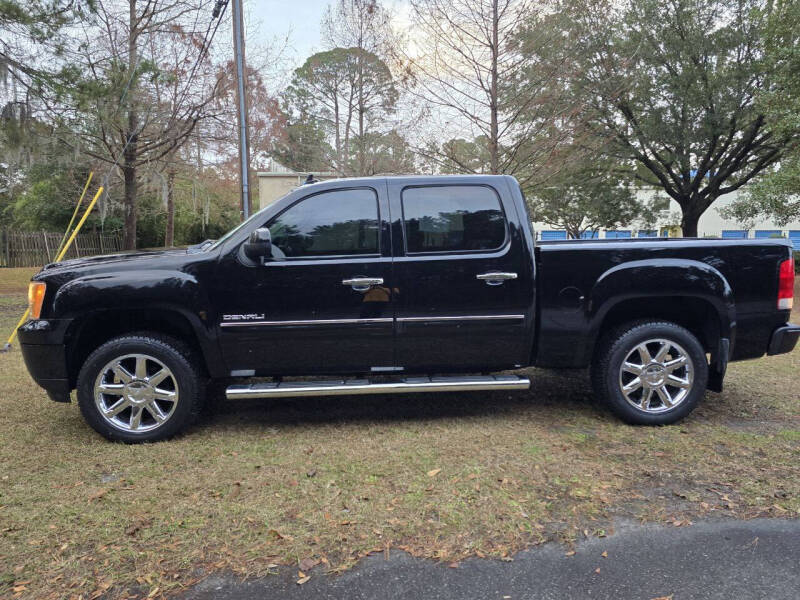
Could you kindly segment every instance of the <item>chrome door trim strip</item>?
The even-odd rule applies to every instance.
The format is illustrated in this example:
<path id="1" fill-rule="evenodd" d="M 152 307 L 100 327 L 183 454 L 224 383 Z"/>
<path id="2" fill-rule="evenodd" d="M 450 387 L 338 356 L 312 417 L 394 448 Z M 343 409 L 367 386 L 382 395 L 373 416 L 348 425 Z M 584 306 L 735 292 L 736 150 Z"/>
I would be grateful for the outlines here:
<path id="1" fill-rule="evenodd" d="M 362 319 L 336 319 L 269 321 L 264 320 L 242 321 L 232 322 L 228 321 L 220 323 L 220 327 L 279 326 L 327 325 L 377 324 L 382 323 L 393 323 L 393 318 L 366 318 Z M 440 321 L 444 322 L 459 321 L 495 321 L 499 320 L 506 321 L 523 321 L 526 316 L 519 314 L 510 315 L 474 315 L 452 316 L 398 317 L 397 322 L 423 322 Z"/>
<path id="2" fill-rule="evenodd" d="M 364 324 L 391 323 L 394 322 L 392 318 L 366 318 L 362 319 L 334 319 L 312 320 L 260 321 L 224 322 L 220 323 L 220 327 L 236 327 L 259 326 L 291 326 L 314 325 L 341 325 Z"/>
<path id="3" fill-rule="evenodd" d="M 398 317 L 398 322 L 419 322 L 442 321 L 470 321 L 493 320 L 500 320 L 517 321 L 524 320 L 525 316 L 520 314 L 513 314 L 509 315 L 475 315 L 449 316 L 403 317 Z"/>

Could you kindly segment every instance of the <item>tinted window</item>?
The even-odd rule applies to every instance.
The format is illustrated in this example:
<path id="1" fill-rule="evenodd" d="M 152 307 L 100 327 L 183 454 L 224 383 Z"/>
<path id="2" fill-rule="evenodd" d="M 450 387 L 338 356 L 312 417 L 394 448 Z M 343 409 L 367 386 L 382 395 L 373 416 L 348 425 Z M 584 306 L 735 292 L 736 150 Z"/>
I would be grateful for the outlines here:
<path id="1" fill-rule="evenodd" d="M 499 248 L 505 240 L 505 221 L 498 197 L 492 189 L 482 186 L 471 186 L 466 185 L 408 188 L 403 191 L 402 199 L 407 248 L 408 252 L 465 251 L 489 250 Z"/>
<path id="2" fill-rule="evenodd" d="M 279 215 L 269 226 L 275 255 L 281 258 L 281 253 L 287 257 L 368 254 L 378 253 L 378 207 L 376 193 L 367 189 L 329 191 L 306 198 Z"/>

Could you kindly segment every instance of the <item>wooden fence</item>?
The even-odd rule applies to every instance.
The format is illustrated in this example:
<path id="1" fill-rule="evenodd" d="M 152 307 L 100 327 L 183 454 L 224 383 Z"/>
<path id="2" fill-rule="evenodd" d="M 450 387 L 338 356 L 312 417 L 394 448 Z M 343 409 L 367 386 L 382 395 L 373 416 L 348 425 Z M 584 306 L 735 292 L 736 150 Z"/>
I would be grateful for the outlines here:
<path id="1" fill-rule="evenodd" d="M 0 267 L 32 267 L 41 266 L 56 259 L 58 247 L 63 237 L 63 233 L 41 232 L 13 232 L 5 230 L 0 232 Z M 117 252 L 121 249 L 122 241 L 122 234 L 106 234 L 94 232 L 79 234 L 66 254 L 63 260 L 80 257 Z"/>

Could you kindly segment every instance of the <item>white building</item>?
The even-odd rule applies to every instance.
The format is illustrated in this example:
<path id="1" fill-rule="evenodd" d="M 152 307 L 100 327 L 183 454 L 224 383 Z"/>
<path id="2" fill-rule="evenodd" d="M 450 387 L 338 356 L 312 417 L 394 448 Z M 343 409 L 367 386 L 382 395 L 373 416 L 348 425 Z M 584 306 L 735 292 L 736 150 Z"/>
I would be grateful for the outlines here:
<path id="1" fill-rule="evenodd" d="M 783 236 L 791 239 L 796 250 L 800 251 L 800 221 L 792 222 L 785 226 L 780 226 L 769 220 L 757 222 L 750 229 L 738 222 L 723 217 L 718 210 L 731 204 L 738 197 L 738 191 L 720 197 L 701 217 L 698 224 L 698 237 L 713 236 L 727 238 L 764 238 Z M 643 230 L 634 226 L 616 231 L 612 230 L 601 230 L 593 237 L 606 238 L 653 237 L 659 236 L 680 236 L 680 228 L 675 225 L 680 222 L 681 211 L 678 203 L 671 199 L 668 216 L 663 222 L 657 223 L 657 230 Z M 533 226 L 539 240 L 567 239 L 566 231 L 555 228 L 545 223 L 534 222 Z M 639 190 L 638 195 L 643 201 L 650 198 L 655 193 L 650 190 Z"/>

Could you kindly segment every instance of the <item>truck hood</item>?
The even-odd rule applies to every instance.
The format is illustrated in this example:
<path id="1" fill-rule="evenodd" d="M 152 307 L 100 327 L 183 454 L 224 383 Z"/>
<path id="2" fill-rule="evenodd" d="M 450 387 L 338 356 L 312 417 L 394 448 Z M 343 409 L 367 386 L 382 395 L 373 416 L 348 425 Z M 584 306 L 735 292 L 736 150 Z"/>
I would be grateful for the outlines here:
<path id="1" fill-rule="evenodd" d="M 133 266 L 134 261 L 140 261 L 144 263 L 167 257 L 177 257 L 189 253 L 187 248 L 147 251 L 134 251 L 112 254 L 72 259 L 58 263 L 49 263 L 43 267 L 42 272 L 49 274 L 57 272 L 99 268 L 118 266 Z"/>

